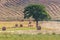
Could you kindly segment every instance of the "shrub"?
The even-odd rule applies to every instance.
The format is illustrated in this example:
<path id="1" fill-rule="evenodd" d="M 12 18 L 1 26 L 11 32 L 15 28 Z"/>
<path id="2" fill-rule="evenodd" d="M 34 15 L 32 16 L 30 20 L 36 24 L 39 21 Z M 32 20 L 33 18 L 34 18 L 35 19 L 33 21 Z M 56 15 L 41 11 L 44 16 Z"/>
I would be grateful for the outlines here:
<path id="1" fill-rule="evenodd" d="M 54 31 L 52 34 L 53 35 L 55 35 Z"/>

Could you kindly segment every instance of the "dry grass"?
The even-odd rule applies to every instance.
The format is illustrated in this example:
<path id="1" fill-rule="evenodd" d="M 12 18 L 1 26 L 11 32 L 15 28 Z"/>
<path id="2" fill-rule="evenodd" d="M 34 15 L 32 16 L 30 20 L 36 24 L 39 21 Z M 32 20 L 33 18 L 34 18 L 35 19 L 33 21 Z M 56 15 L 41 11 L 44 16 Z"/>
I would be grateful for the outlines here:
<path id="1" fill-rule="evenodd" d="M 0 27 L 1 29 L 4 25 L 6 28 L 10 28 L 11 31 L 11 27 L 13 29 L 12 27 L 15 27 L 15 24 L 18 24 L 18 27 L 20 27 L 20 24 L 24 25 L 22 26 L 24 27 L 19 29 L 26 29 L 26 28 L 29 29 L 28 23 L 30 22 L 26 21 L 22 21 L 24 22 L 20 21 L 8 21 L 10 22 L 6 21 L 0 21 Z M 58 27 L 60 24 L 59 22 L 55 23 L 57 22 L 39 22 L 39 25 L 42 26 L 42 30 L 56 30 L 60 28 Z M 36 29 L 35 25 L 36 23 L 32 21 L 32 24 L 30 25 L 34 25 L 30 28 L 35 29 Z M 20 28 L 16 28 L 17 29 L 18 29 Z M 54 24 L 56 25 L 53 25 Z M 55 26 L 55 27 L 54 28 L 54 26 Z"/>
<path id="2" fill-rule="evenodd" d="M 7 22 L 9 21 L 3 21 L 5 22 L 0 21 L 0 27 L 6 26 L 7 27 L 14 27 L 16 23 L 17 24 L 18 24 L 19 27 L 21 23 L 24 27 L 28 27 L 28 23 L 30 22 L 26 21 L 23 22 L 19 21 L 11 21 Z M 35 27 L 35 22 L 32 22 L 33 27 Z"/>
<path id="3" fill-rule="evenodd" d="M 29 21 L 28 23 L 28 21 L 21 22 L 23 21 L 8 21 L 10 22 L 6 21 L 0 21 L 0 28 L 4 27 L 8 28 L 6 29 L 8 30 L 12 30 L 10 29 L 15 30 L 28 30 L 33 29 L 31 30 L 35 29 L 34 30 L 36 29 L 35 24 L 35 22 L 32 22 L 33 26 L 31 27 L 28 26 Z M 18 27 L 16 28 L 14 28 L 17 23 L 18 25 Z M 24 27 L 20 27 L 20 24 L 24 25 L 22 26 Z M 0 30 L 1 30 L 2 29 L 0 29 Z"/>

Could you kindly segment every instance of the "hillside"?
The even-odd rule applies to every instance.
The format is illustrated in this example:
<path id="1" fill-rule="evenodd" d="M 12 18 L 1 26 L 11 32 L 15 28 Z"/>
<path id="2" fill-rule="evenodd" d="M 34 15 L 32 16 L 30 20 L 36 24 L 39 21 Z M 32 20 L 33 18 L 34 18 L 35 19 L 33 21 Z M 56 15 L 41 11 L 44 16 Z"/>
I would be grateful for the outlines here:
<path id="1" fill-rule="evenodd" d="M 23 19 L 23 15 L 24 17 L 22 10 L 23 12 L 24 7 L 28 5 L 29 4 L 40 4 L 40 3 L 45 5 L 46 7 L 47 12 L 49 13 L 52 18 L 52 20 L 60 20 L 60 0 L 0 0 L 0 20 L 5 20 L 3 21 L 7 20 L 11 20 L 9 21 L 14 20 L 19 20 Z"/>

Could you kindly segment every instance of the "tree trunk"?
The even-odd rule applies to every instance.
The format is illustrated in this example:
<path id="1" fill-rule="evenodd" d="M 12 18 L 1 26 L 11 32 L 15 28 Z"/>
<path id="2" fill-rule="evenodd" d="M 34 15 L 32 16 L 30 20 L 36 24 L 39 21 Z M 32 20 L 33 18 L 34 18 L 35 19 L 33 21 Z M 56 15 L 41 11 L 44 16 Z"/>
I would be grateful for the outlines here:
<path id="1" fill-rule="evenodd" d="M 36 21 L 36 26 L 37 30 L 41 30 L 41 28 L 42 27 L 38 26 L 38 21 Z"/>
<path id="2" fill-rule="evenodd" d="M 36 21 L 36 27 L 38 31 L 38 21 Z"/>
<path id="3" fill-rule="evenodd" d="M 38 31 L 38 21 L 36 21 L 36 27 Z"/>

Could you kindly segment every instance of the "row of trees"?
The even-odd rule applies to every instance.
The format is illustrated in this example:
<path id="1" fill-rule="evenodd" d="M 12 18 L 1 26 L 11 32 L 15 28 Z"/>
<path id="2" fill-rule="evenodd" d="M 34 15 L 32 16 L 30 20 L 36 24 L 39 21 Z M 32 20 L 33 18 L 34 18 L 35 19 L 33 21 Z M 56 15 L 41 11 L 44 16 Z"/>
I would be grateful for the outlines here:
<path id="1" fill-rule="evenodd" d="M 25 7 L 23 12 L 24 14 L 24 18 L 28 18 L 27 19 L 31 17 L 31 18 L 35 19 L 36 23 L 36 27 L 38 31 L 39 28 L 38 23 L 38 21 L 50 20 L 51 18 L 49 14 L 48 14 L 44 5 L 40 4 L 41 5 L 35 4 L 31 4 L 33 5 L 27 5 L 29 6 Z"/>

